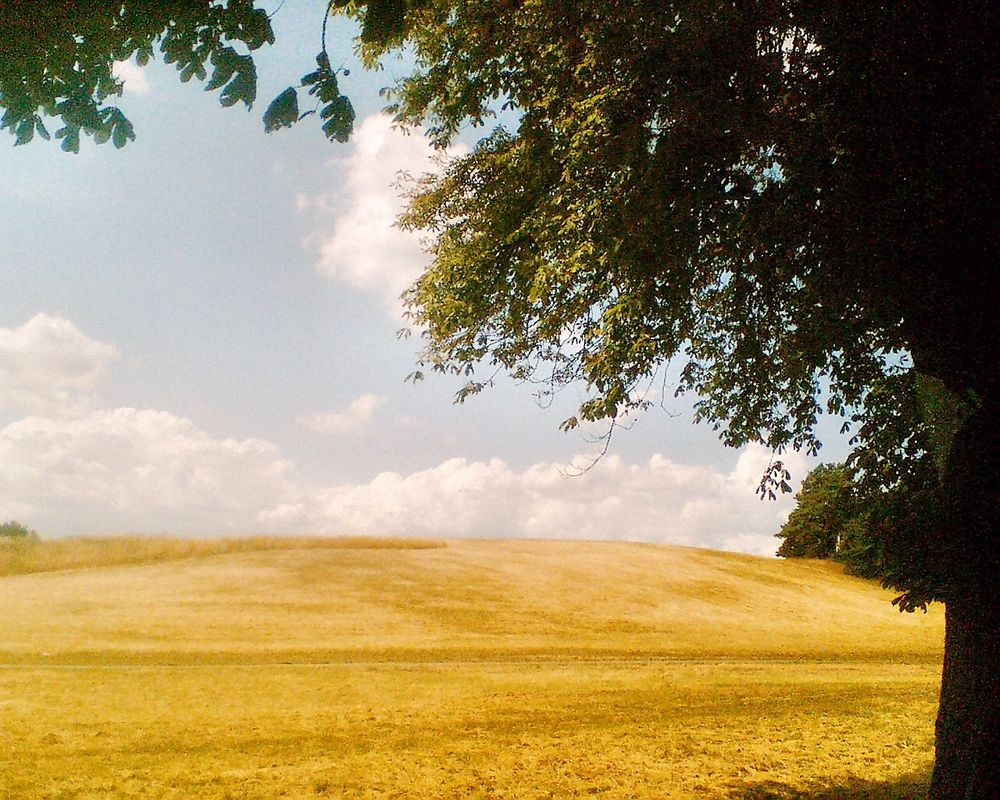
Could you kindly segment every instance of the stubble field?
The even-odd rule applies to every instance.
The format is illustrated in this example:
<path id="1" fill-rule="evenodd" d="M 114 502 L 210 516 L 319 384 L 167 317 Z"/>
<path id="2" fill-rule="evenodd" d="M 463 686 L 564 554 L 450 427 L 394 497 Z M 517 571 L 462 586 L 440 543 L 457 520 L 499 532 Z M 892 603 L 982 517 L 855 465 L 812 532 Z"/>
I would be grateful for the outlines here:
<path id="1" fill-rule="evenodd" d="M 942 640 L 942 614 L 899 615 L 879 588 L 817 561 L 793 563 L 681 548 L 609 543 L 529 542 L 386 542 L 382 540 L 256 540 L 256 545 L 120 539 L 93 544 L 84 558 L 71 543 L 47 543 L 0 566 L 0 798 L 565 798 L 918 798 L 929 777 Z"/>

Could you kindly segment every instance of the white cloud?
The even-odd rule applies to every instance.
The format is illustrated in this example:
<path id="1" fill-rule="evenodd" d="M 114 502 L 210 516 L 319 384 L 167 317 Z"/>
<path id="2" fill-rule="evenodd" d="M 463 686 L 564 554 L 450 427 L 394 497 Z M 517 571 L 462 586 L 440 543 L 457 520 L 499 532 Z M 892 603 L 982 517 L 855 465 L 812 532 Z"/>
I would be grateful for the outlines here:
<path id="1" fill-rule="evenodd" d="M 295 503 L 287 503 L 263 513 L 260 522 L 280 527 L 378 534 L 468 537 L 514 537 L 580 539 L 627 539 L 773 554 L 777 544 L 773 537 L 791 509 L 790 496 L 775 502 L 761 502 L 753 492 L 770 457 L 762 447 L 747 447 L 730 473 L 721 473 L 709 467 L 679 464 L 657 454 L 644 464 L 629 465 L 616 456 L 606 456 L 584 475 L 567 478 L 562 464 L 542 463 L 518 472 L 499 459 L 474 463 L 458 457 L 433 468 L 405 475 L 383 472 L 369 482 L 302 493 Z M 801 474 L 805 463 L 797 456 L 792 459 L 796 474 Z"/>
<path id="2" fill-rule="evenodd" d="M 257 514 L 294 496 L 294 488 L 287 478 L 292 466 L 271 443 L 257 439 L 214 439 L 190 421 L 162 411 L 121 408 L 97 411 L 74 419 L 26 418 L 0 429 L 0 507 L 16 509 L 18 516 L 30 519 L 32 525 L 44 533 L 71 533 L 118 530 L 195 532 L 254 531 Z"/>
<path id="3" fill-rule="evenodd" d="M 124 530 L 203 533 L 294 532 L 368 533 L 374 535 L 638 540 L 772 554 L 777 546 L 773 537 L 791 508 L 791 498 L 761 503 L 753 492 L 768 458 L 762 448 L 746 448 L 732 472 L 723 473 L 709 467 L 679 464 L 659 455 L 640 465 L 608 455 L 582 476 L 567 478 L 562 464 L 542 463 L 517 471 L 499 459 L 479 462 L 458 458 L 407 475 L 385 471 L 367 482 L 327 487 L 311 487 L 295 480 L 292 463 L 270 441 L 216 439 L 187 420 L 162 411 L 122 409 L 96 411 L 74 419 L 27 418 L 0 429 L 0 508 L 47 534 Z"/>
<path id="4" fill-rule="evenodd" d="M 406 133 L 392 128 L 391 119 L 380 113 L 363 119 L 352 138 L 353 153 L 345 158 L 332 162 L 337 172 L 335 195 L 310 198 L 301 194 L 296 197 L 296 206 L 301 212 L 315 208 L 327 222 L 332 210 L 333 226 L 311 237 L 308 242 L 318 250 L 317 270 L 334 280 L 377 296 L 395 317 L 401 313 L 400 294 L 411 285 L 428 263 L 418 235 L 400 230 L 394 224 L 404 206 L 397 183 L 400 171 L 416 176 L 435 169 L 433 158 L 435 152 L 419 132 Z M 465 153 L 465 148 L 457 147 L 450 154 Z"/>
<path id="5" fill-rule="evenodd" d="M 318 412 L 305 416 L 301 421 L 303 425 L 320 433 L 334 435 L 344 435 L 358 432 L 371 420 L 377 410 L 386 403 L 386 397 L 372 394 L 363 394 L 353 401 L 345 412 Z"/>
<path id="6" fill-rule="evenodd" d="M 117 347 L 87 337 L 71 321 L 39 313 L 20 327 L 12 329 L 0 328 L 0 408 L 21 413 L 51 416 L 70 416 L 95 406 L 97 402 L 96 391 L 103 382 L 109 365 L 121 356 Z"/>
<path id="7" fill-rule="evenodd" d="M 275 444 L 261 439 L 219 439 L 167 411 L 126 409 L 88 409 L 110 363 L 120 357 L 116 347 L 88 338 L 67 320 L 40 314 L 17 329 L 0 329 L 0 406 L 33 414 L 0 429 L 0 515 L 17 518 L 48 535 L 122 530 L 190 533 L 319 532 L 458 537 L 513 537 L 641 540 L 773 554 L 776 543 L 773 537 L 793 505 L 789 496 L 776 503 L 758 501 L 754 491 L 770 457 L 759 445 L 745 448 L 731 472 L 679 463 L 657 454 L 644 463 L 632 464 L 608 454 L 582 475 L 567 477 L 565 463 L 539 463 L 519 471 L 498 459 L 473 462 L 460 457 L 408 474 L 386 471 L 363 483 L 311 487 L 295 476 L 294 467 Z M 311 414 L 302 421 L 319 432 L 342 435 L 360 431 L 386 403 L 386 397 L 365 393 L 343 411 Z M 804 457 L 794 454 L 786 460 L 797 478 L 805 472 Z"/>
<path id="8" fill-rule="evenodd" d="M 144 68 L 131 61 L 115 61 L 113 67 L 113 73 L 124 85 L 124 93 L 145 94 L 150 92 L 152 87 L 146 75 Z"/>

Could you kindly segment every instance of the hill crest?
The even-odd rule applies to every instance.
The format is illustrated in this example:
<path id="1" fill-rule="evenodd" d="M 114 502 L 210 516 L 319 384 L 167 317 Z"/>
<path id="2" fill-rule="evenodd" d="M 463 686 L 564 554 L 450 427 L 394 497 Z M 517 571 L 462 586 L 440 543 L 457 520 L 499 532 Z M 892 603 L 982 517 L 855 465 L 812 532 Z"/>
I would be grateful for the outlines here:
<path id="1" fill-rule="evenodd" d="M 0 577 L 0 661 L 11 663 L 236 663 L 478 659 L 503 658 L 657 658 L 831 659 L 921 661 L 941 658 L 943 613 L 900 615 L 890 604 L 891 595 L 871 582 L 848 576 L 830 562 L 781 560 L 677 546 L 634 543 L 531 540 L 465 540 L 401 542 L 402 547 L 370 546 L 370 541 L 314 540 L 298 547 L 231 549 L 227 552 L 198 551 L 181 558 Z"/>

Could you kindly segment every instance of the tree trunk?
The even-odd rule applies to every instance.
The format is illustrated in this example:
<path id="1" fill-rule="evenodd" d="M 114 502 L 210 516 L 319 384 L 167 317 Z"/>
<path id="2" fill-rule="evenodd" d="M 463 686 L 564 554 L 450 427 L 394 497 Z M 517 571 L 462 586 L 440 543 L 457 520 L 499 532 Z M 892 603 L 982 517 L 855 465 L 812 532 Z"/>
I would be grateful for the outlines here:
<path id="1" fill-rule="evenodd" d="M 985 596 L 956 597 L 946 602 L 946 641 L 939 710 L 936 727 L 936 759 L 930 794 L 931 800 L 997 800 L 1000 796 L 1000 613 L 994 589 Z"/>
<path id="2" fill-rule="evenodd" d="M 1000 540 L 1000 418 L 996 401 L 983 406 L 965 422 L 954 441 L 946 475 L 948 525 L 947 540 L 949 583 L 946 593 L 946 640 L 939 710 L 936 727 L 936 759 L 930 795 L 931 800 L 1000 800 Z"/>

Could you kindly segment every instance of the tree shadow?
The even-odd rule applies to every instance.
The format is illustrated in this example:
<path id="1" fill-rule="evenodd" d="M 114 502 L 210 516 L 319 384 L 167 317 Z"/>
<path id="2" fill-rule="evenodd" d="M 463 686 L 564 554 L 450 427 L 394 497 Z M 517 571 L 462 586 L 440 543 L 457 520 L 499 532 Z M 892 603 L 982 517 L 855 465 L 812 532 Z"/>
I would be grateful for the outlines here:
<path id="1" fill-rule="evenodd" d="M 922 771 L 902 775 L 888 781 L 874 781 L 857 778 L 818 780 L 805 787 L 793 786 L 777 781 L 750 782 L 734 785 L 725 797 L 731 800 L 924 800 L 927 796 L 930 780 L 929 772 Z"/>

